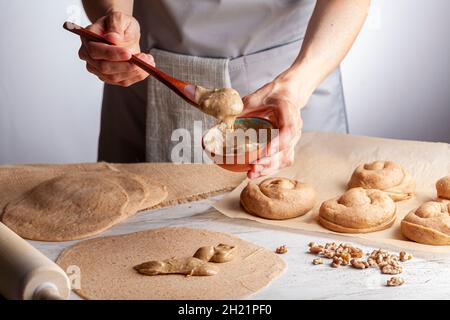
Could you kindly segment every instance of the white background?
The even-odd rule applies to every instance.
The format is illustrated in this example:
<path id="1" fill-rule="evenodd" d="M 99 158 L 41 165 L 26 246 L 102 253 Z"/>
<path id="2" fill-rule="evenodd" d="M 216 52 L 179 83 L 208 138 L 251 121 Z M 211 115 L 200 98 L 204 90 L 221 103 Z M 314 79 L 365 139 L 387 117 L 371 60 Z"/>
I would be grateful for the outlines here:
<path id="1" fill-rule="evenodd" d="M 86 72 L 84 65 L 77 57 L 79 41 L 61 28 L 62 23 L 80 9 L 80 2 L 76 0 L 43 0 L 39 1 L 21 0 L 0 0 L 0 163 L 87 162 L 96 161 L 96 156 L 102 87 L 100 82 Z M 344 83 L 351 133 L 396 138 L 450 142 L 450 18 L 450 0 L 373 0 L 370 16 L 358 40 L 342 66 Z M 88 23 L 84 15 L 80 22 L 83 26 Z"/>

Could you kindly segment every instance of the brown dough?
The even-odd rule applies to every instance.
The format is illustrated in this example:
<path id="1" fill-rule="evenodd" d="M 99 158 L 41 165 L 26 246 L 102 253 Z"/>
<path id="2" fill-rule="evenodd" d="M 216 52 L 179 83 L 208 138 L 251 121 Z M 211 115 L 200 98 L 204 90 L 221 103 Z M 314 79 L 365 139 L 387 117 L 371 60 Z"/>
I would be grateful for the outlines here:
<path id="1" fill-rule="evenodd" d="M 152 299 L 234 299 L 247 297 L 265 287 L 282 273 L 286 266 L 283 260 L 275 254 L 267 250 L 228 234 L 199 229 L 183 228 L 164 228 L 118 236 L 94 239 L 81 242 L 65 250 L 56 261 L 65 270 L 68 266 L 75 265 L 81 269 L 81 289 L 75 291 L 81 296 L 88 299 L 135 299 L 139 300 Z M 160 260 L 193 255 L 201 246 L 214 246 L 218 243 L 224 243 L 238 247 L 235 258 L 229 262 L 215 265 L 220 269 L 218 274 L 210 277 L 187 277 L 183 275 L 168 275 L 153 277 L 144 277 L 132 268 L 143 261 Z"/>
<path id="2" fill-rule="evenodd" d="M 415 189 L 415 182 L 412 178 L 411 174 L 401 166 L 394 162 L 390 161 L 376 161 L 374 162 L 360 165 L 354 172 L 348 184 L 348 189 L 359 187 L 367 189 L 377 189 L 386 192 L 395 201 L 400 201 L 408 199 L 413 196 Z"/>
<path id="3" fill-rule="evenodd" d="M 450 176 L 446 176 L 437 181 L 436 185 L 437 195 L 437 196 L 441 198 L 450 200 Z"/>
<path id="4" fill-rule="evenodd" d="M 138 176 L 128 173 L 123 173 L 111 171 L 99 171 L 90 173 L 82 173 L 61 176 L 42 183 L 32 189 L 16 200 L 8 204 L 2 217 L 3 222 L 21 236 L 27 239 L 45 241 L 67 241 L 80 239 L 97 234 L 105 230 L 136 213 L 150 204 L 155 205 L 165 199 L 167 195 L 165 188 L 158 185 L 150 186 L 143 184 Z"/>
<path id="5" fill-rule="evenodd" d="M 120 220 L 128 204 L 129 199 L 125 191 L 119 184 L 107 179 L 100 179 L 91 173 L 82 175 L 63 176 L 44 182 L 27 192 L 20 198 L 8 204 L 3 215 L 2 220 L 5 224 L 22 237 L 27 239 L 45 241 L 68 241 L 91 236 L 107 229 Z"/>
<path id="6" fill-rule="evenodd" d="M 396 216 L 396 206 L 392 199 L 385 193 L 381 191 L 373 189 L 354 188 L 347 191 L 341 196 L 324 202 L 321 206 L 319 212 L 319 221 L 322 226 L 330 230 L 341 233 L 367 233 L 382 230 L 388 228 L 395 222 Z"/>
<path id="7" fill-rule="evenodd" d="M 316 191 L 309 185 L 295 180 L 284 178 L 270 178 L 265 180 L 258 185 L 250 181 L 246 188 L 241 193 L 240 201 L 244 209 L 249 213 L 266 219 L 279 220 L 290 219 L 304 215 L 314 207 L 316 200 Z"/>
<path id="8" fill-rule="evenodd" d="M 416 209 L 410 212 L 401 222 L 401 230 L 404 236 L 411 240 L 420 243 L 432 245 L 450 245 L 450 201 L 443 200 L 441 201 L 432 201 L 426 202 Z"/>

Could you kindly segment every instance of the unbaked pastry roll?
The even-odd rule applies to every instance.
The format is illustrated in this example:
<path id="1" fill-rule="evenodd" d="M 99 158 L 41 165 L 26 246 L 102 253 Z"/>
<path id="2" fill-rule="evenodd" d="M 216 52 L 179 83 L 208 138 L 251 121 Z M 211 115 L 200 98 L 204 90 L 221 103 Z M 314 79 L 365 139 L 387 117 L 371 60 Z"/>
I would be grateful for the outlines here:
<path id="1" fill-rule="evenodd" d="M 248 185 L 244 189 L 241 194 L 240 200 L 243 207 L 250 214 L 267 219 L 276 220 L 283 220 L 298 217 L 304 215 L 314 207 L 316 200 L 316 191 L 309 185 L 295 180 L 284 178 L 270 178 L 265 180 L 258 185 L 250 181 Z"/>
<path id="2" fill-rule="evenodd" d="M 437 195 L 440 198 L 450 200 L 450 176 L 446 176 L 437 181 L 436 185 Z"/>
<path id="3" fill-rule="evenodd" d="M 441 201 L 432 201 L 426 202 L 416 209 L 410 212 L 401 222 L 401 231 L 404 236 L 413 241 L 420 243 L 432 245 L 450 245 L 450 201 L 443 200 Z"/>
<path id="4" fill-rule="evenodd" d="M 361 187 L 365 189 L 377 189 L 386 192 L 395 201 L 400 201 L 408 199 L 413 196 L 415 189 L 415 182 L 410 173 L 397 163 L 390 161 L 376 161 L 371 163 L 363 164 L 357 167 L 352 176 L 348 184 L 349 189 L 357 187 Z"/>
<path id="5" fill-rule="evenodd" d="M 388 228 L 395 222 L 396 216 L 396 205 L 392 199 L 384 192 L 374 189 L 353 188 L 347 191 L 341 196 L 325 201 L 321 206 L 319 212 L 319 223 L 324 227 L 330 230 L 341 233 L 367 233 L 382 230 Z"/>

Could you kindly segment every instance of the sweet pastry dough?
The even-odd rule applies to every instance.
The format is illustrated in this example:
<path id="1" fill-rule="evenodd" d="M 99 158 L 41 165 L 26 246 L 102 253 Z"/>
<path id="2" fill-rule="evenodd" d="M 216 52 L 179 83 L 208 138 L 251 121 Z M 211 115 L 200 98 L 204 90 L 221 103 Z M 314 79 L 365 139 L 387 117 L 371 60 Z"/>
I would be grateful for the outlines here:
<path id="1" fill-rule="evenodd" d="M 413 241 L 420 243 L 432 245 L 450 245 L 450 201 L 442 200 L 440 201 L 432 201 L 426 202 L 416 209 L 410 212 L 401 222 L 401 231 L 404 236 Z"/>
<path id="2" fill-rule="evenodd" d="M 307 184 L 298 181 L 285 178 L 270 178 L 265 180 L 258 185 L 250 181 L 241 194 L 240 201 L 244 209 L 249 213 L 266 219 L 277 220 L 283 220 L 298 217 L 304 215 L 314 207 L 316 200 L 316 193 L 314 189 Z"/>
<path id="3" fill-rule="evenodd" d="M 44 182 L 27 192 L 23 196 L 7 205 L 1 221 L 22 237 L 27 239 L 43 241 L 68 241 L 90 236 L 107 229 L 119 221 L 126 212 L 126 208 L 130 205 L 128 196 L 123 188 L 112 180 L 102 179 L 90 174 L 62 176 Z"/>
<path id="4" fill-rule="evenodd" d="M 396 206 L 393 200 L 384 192 L 374 189 L 353 188 L 347 191 L 341 196 L 325 201 L 321 206 L 319 212 L 319 221 L 322 226 L 333 231 L 343 233 L 366 233 L 373 232 L 385 229 L 389 227 L 395 222 L 396 216 Z"/>
<path id="5" fill-rule="evenodd" d="M 367 189 L 377 189 L 386 192 L 395 201 L 400 201 L 408 199 L 413 196 L 415 189 L 415 182 L 410 173 L 397 163 L 390 161 L 376 161 L 371 163 L 363 164 L 357 167 L 352 176 L 348 184 L 349 189 L 357 187 L 361 187 Z"/>
<path id="6" fill-rule="evenodd" d="M 80 239 L 98 234 L 150 205 L 156 205 L 166 198 L 167 192 L 163 186 L 145 184 L 138 176 L 130 173 L 97 171 L 87 173 L 67 174 L 45 181 L 26 192 L 21 196 L 7 205 L 2 216 L 2 222 L 23 238 L 42 241 L 67 241 Z"/>
<path id="7" fill-rule="evenodd" d="M 57 260 L 62 269 L 66 271 L 69 266 L 78 266 L 81 275 L 79 287 L 74 288 L 75 292 L 83 298 L 95 300 L 153 300 L 157 299 L 168 300 L 195 300 L 199 299 L 210 300 L 224 300 L 246 298 L 267 286 L 286 269 L 286 262 L 273 252 L 228 234 L 208 230 L 187 228 L 164 228 L 110 237 L 102 237 L 79 242 L 64 250 Z M 214 266 L 221 270 L 213 276 L 195 277 L 187 277 L 183 275 L 171 274 L 159 276 L 142 276 L 132 267 L 149 259 L 159 261 L 176 257 L 190 256 L 202 246 L 216 246 L 221 242 L 238 248 L 232 260 L 222 264 L 210 263 L 209 267 Z"/>
<path id="8" fill-rule="evenodd" d="M 437 181 L 436 185 L 437 195 L 440 198 L 446 199 L 450 200 L 450 176 L 446 176 Z"/>

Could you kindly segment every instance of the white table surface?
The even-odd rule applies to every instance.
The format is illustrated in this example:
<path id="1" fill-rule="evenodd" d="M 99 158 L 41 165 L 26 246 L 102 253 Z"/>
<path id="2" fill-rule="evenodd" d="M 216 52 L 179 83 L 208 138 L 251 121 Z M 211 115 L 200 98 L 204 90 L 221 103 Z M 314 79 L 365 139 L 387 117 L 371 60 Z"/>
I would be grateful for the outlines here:
<path id="1" fill-rule="evenodd" d="M 316 266 L 311 263 L 315 256 L 308 253 L 308 243 L 312 241 L 323 244 L 327 242 L 351 242 L 367 252 L 377 248 L 361 245 L 356 241 L 345 237 L 273 227 L 247 220 L 233 219 L 224 216 L 211 207 L 212 202 L 220 200 L 220 196 L 207 200 L 160 209 L 141 213 L 114 227 L 99 236 L 116 235 L 164 227 L 187 227 L 200 228 L 229 233 L 273 251 L 279 245 L 287 245 L 289 252 L 281 256 L 287 263 L 288 267 L 284 274 L 278 278 L 266 288 L 254 295 L 249 299 L 450 299 L 450 257 L 430 258 L 425 259 L 416 257 L 411 261 L 405 263 L 403 272 L 400 276 L 406 280 L 406 284 L 399 287 L 386 287 L 385 285 L 390 276 L 381 274 L 378 269 L 372 268 L 364 270 L 359 270 L 348 267 L 334 269 L 329 266 L 329 260 L 324 259 L 325 264 Z M 76 242 L 57 243 L 29 242 L 54 261 L 62 250 Z M 72 293 L 71 299 L 80 299 Z"/>

